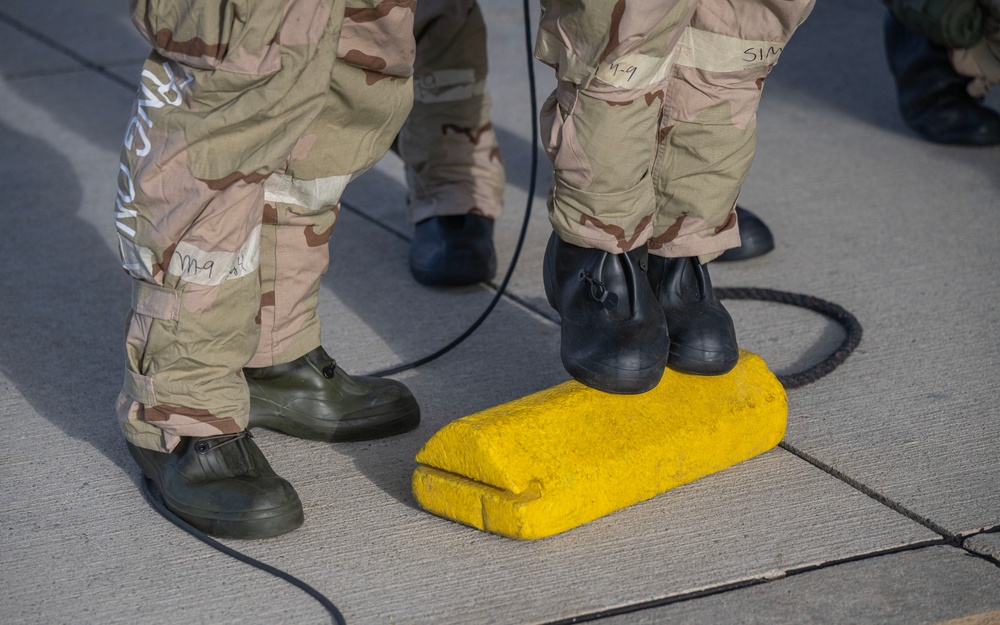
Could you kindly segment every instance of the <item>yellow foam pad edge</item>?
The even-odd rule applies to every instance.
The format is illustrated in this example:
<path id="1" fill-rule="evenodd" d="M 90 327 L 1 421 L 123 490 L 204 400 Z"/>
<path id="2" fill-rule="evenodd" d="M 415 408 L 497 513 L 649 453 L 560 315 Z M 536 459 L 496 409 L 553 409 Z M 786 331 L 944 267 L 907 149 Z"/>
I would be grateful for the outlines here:
<path id="1" fill-rule="evenodd" d="M 742 350 L 736 368 L 723 376 L 692 376 L 667 370 L 657 388 L 640 395 L 610 395 L 571 381 L 454 421 L 437 432 L 418 453 L 411 487 L 418 503 L 429 512 L 488 532 L 519 539 L 537 539 L 560 533 L 761 454 L 777 445 L 784 436 L 787 420 L 786 392 L 760 357 Z"/>

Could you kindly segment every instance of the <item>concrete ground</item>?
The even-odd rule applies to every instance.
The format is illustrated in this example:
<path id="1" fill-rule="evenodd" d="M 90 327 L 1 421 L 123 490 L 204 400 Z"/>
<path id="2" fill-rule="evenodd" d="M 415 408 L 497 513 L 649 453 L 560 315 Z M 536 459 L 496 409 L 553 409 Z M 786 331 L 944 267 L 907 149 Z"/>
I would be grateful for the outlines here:
<path id="1" fill-rule="evenodd" d="M 408 488 L 414 453 L 435 431 L 456 418 L 561 382 L 557 324 L 541 293 L 540 258 L 549 230 L 543 206 L 549 174 L 542 168 L 525 248 L 507 296 L 472 338 L 438 361 L 401 375 L 422 404 L 423 424 L 413 433 L 376 442 L 328 445 L 261 432 L 256 439 L 278 472 L 294 484 L 306 507 L 305 526 L 279 539 L 228 543 L 307 582 L 332 599 L 352 624 L 711 623 L 1000 623 L 1000 287 L 1000 150 L 947 147 L 921 142 L 900 122 L 881 44 L 881 4 L 868 0 L 822 3 L 794 38 L 764 90 L 758 155 L 740 201 L 772 226 L 779 247 L 761 259 L 711 268 L 717 286 L 759 286 L 817 295 L 855 313 L 866 331 L 860 347 L 840 368 L 819 382 L 790 392 L 789 428 L 782 446 L 745 463 L 555 537 L 525 543 L 486 534 L 428 514 L 417 507 Z M 145 502 L 111 409 L 121 384 L 123 319 L 129 304 L 129 284 L 118 265 L 112 215 L 118 152 L 145 47 L 129 25 L 125 3 L 109 0 L 5 0 L 0 7 L 0 178 L 5 215 L 0 256 L 0 421 L 0 621 L 7 623 L 328 623 L 322 607 L 297 589 L 206 547 L 163 520 Z M 391 156 L 348 189 L 322 297 L 325 344 L 349 372 L 372 371 L 427 354 L 466 329 L 495 293 L 488 285 L 447 291 L 419 287 L 407 272 L 408 226 L 400 164 Z M 527 198 L 531 129 L 519 3 L 483 0 L 490 28 L 495 120 L 509 169 L 508 207 L 496 234 L 502 267 L 510 259 Z M 841 338 L 838 327 L 813 313 L 777 304 L 731 302 L 742 344 L 783 374 L 815 363 Z M 549 72 L 538 67 L 542 93 L 553 86 Z"/>

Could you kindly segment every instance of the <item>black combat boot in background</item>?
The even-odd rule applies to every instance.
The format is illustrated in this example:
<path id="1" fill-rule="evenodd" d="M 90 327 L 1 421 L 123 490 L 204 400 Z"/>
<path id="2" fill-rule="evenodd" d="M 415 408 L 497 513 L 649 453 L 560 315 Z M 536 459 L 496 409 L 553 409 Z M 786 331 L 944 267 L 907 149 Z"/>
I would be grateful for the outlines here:
<path id="1" fill-rule="evenodd" d="M 750 211 L 737 205 L 735 209 L 741 241 L 740 247 L 728 249 L 715 260 L 725 262 L 748 260 L 761 256 L 773 250 L 775 246 L 774 238 L 768 226 L 756 215 Z"/>
<path id="2" fill-rule="evenodd" d="M 907 29 L 889 13 L 884 22 L 884 40 L 890 68 L 896 83 L 899 107 L 904 121 L 909 127 L 926 140 L 938 143 L 977 146 L 1000 144 L 1000 114 L 980 104 L 966 89 L 970 79 L 956 73 L 949 60 L 947 51 L 924 37 Z"/>
<path id="3" fill-rule="evenodd" d="M 714 294 L 707 267 L 694 258 L 665 258 L 650 254 L 648 276 L 653 290 L 664 312 L 670 340 L 667 367 L 680 372 L 701 375 L 717 375 L 726 373 L 734 368 L 740 357 L 732 318 Z"/>
<path id="4" fill-rule="evenodd" d="M 419 283 L 430 286 L 466 286 L 488 281 L 494 277 L 497 263 L 493 241 L 494 220 L 475 214 L 432 217 L 416 223 L 410 250 L 409 262 L 412 275 Z"/>
<path id="5" fill-rule="evenodd" d="M 561 316 L 561 361 L 571 376 L 585 385 L 610 393 L 631 394 L 645 392 L 655 387 L 664 372 L 668 344 L 663 314 L 653 295 L 646 277 L 647 250 L 644 246 L 619 255 L 566 243 L 553 233 L 547 246 L 543 267 L 544 286 L 549 303 Z"/>

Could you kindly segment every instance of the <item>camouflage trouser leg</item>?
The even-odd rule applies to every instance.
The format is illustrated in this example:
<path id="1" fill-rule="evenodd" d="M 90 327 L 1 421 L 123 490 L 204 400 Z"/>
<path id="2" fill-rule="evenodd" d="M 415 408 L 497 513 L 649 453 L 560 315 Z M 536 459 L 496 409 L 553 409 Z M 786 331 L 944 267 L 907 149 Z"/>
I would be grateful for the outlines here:
<path id="1" fill-rule="evenodd" d="M 958 73 L 972 79 L 968 87 L 970 95 L 977 98 L 983 98 L 992 87 L 1000 82 L 1000 0 L 989 0 L 982 5 L 986 13 L 983 39 L 972 48 L 949 50 L 952 64 Z"/>
<path id="2" fill-rule="evenodd" d="M 328 244 L 339 209 L 340 189 L 306 198 L 294 192 L 305 182 L 286 174 L 274 174 L 264 183 L 263 214 L 260 249 L 260 308 L 257 319 L 260 326 L 260 339 L 255 353 L 247 366 L 264 367 L 291 361 L 320 345 L 321 328 L 317 310 L 320 282 L 329 264 Z"/>
<path id="3" fill-rule="evenodd" d="M 412 104 L 413 12 L 406 0 L 388 0 L 381 3 L 349 0 L 337 56 L 346 62 L 334 64 L 330 99 L 291 151 L 286 167 L 265 180 L 260 274 L 261 278 L 261 341 L 249 366 L 264 367 L 291 361 L 320 345 L 320 325 L 317 309 L 321 279 L 329 264 L 328 244 L 340 209 L 340 197 L 348 182 L 369 168 L 388 149 L 407 116 Z M 384 42 L 395 40 L 401 49 L 390 56 Z M 392 6 L 394 10 L 352 8 L 364 4 Z"/>
<path id="4" fill-rule="evenodd" d="M 168 10 L 163 3 L 138 2 L 134 20 L 156 49 L 147 62 L 122 151 L 116 217 L 124 269 L 133 277 L 133 296 L 126 337 L 127 371 L 116 411 L 128 441 L 150 449 L 171 450 L 182 436 L 207 436 L 240 431 L 246 425 L 250 399 L 241 372 L 257 351 L 264 315 L 261 304 L 281 296 L 261 293 L 262 227 L 322 231 L 343 186 L 327 182 L 349 178 L 381 157 L 409 108 L 412 14 L 403 2 L 359 2 L 356 9 L 340 0 L 274 0 L 242 8 L 239 21 L 231 17 L 232 2 L 202 3 L 197 11 Z M 270 352 L 301 349 L 302 339 L 269 341 Z M 301 264 L 319 262 L 318 277 L 325 267 L 325 255 L 287 253 Z M 290 335 L 319 334 L 308 322 L 295 317 Z M 283 259 L 283 234 L 262 237 L 278 246 L 264 256 Z M 387 60 L 383 50 L 387 35 L 398 36 L 399 46 Z M 304 319 L 314 318 L 315 303 L 290 307 Z M 282 284 L 283 269 L 269 283 Z M 295 211 L 311 222 L 304 227 Z"/>
<path id="5" fill-rule="evenodd" d="M 555 170 L 549 205 L 550 222 L 561 238 L 573 244 L 619 253 L 647 243 L 652 253 L 668 256 L 699 256 L 705 262 L 739 243 L 734 211 L 736 199 L 754 154 L 756 110 L 764 78 L 776 62 L 786 41 L 812 8 L 813 0 L 727 2 L 720 0 L 620 0 L 614 4 L 586 4 L 579 0 L 543 0 L 544 9 L 535 56 L 556 68 L 559 85 L 542 110 L 543 137 Z"/>
<path id="6" fill-rule="evenodd" d="M 479 6 L 474 0 L 420 0 L 417 4 L 415 28 L 417 47 L 414 75 L 414 107 L 398 139 L 399 153 L 406 165 L 409 193 L 408 204 L 411 223 L 416 223 L 430 217 L 474 213 L 494 219 L 499 217 L 503 201 L 505 171 L 490 117 L 490 99 L 486 84 L 487 70 L 486 29 Z"/>

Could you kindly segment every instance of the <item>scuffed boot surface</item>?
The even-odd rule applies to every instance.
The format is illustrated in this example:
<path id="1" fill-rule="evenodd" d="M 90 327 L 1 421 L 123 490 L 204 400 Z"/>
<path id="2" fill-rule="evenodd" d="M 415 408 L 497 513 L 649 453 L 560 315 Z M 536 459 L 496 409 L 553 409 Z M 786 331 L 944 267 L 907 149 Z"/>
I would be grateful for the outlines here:
<path id="1" fill-rule="evenodd" d="M 301 438 L 331 442 L 365 440 L 389 436 L 411 430 L 419 426 L 420 414 L 416 400 L 404 385 L 393 380 L 370 377 L 351 377 L 319 346 L 307 354 L 289 363 L 268 367 L 243 369 L 250 392 L 250 427 L 265 427 Z"/>
<path id="2" fill-rule="evenodd" d="M 553 233 L 546 248 L 543 270 L 544 285 L 549 304 L 561 315 L 561 356 L 564 367 L 579 382 L 605 392 L 627 394 L 646 392 L 655 387 L 663 373 L 668 345 L 663 315 L 650 289 L 645 273 L 647 254 L 646 246 L 621 254 L 612 254 L 598 249 L 584 248 L 564 242 Z"/>
<path id="3" fill-rule="evenodd" d="M 234 435 L 183 439 L 171 453 L 163 453 L 128 444 L 129 451 L 148 478 L 156 484 L 168 509 L 196 528 L 210 535 L 223 538 L 255 539 L 272 537 L 292 531 L 303 524 L 303 510 L 299 497 L 291 485 L 275 473 L 249 434 L 245 431 Z"/>
<path id="4" fill-rule="evenodd" d="M 430 286 L 467 286 L 490 280 L 495 276 L 497 263 L 493 241 L 494 220 L 479 215 L 468 214 L 434 217 L 423 220 L 416 225 L 411 245 L 409 260 L 412 275 L 419 283 Z"/>
<path id="5" fill-rule="evenodd" d="M 707 268 L 695 258 L 668 258 L 649 256 L 649 280 L 665 314 L 670 342 L 667 366 L 678 372 L 702 375 L 717 375 L 726 373 L 736 366 L 739 354 L 732 317 L 715 296 Z"/>

